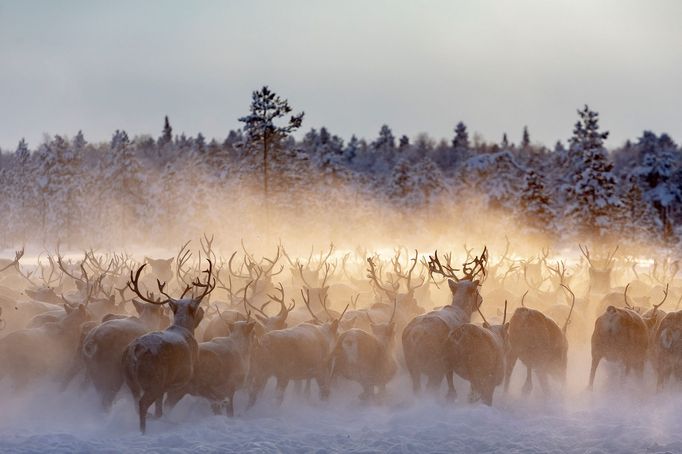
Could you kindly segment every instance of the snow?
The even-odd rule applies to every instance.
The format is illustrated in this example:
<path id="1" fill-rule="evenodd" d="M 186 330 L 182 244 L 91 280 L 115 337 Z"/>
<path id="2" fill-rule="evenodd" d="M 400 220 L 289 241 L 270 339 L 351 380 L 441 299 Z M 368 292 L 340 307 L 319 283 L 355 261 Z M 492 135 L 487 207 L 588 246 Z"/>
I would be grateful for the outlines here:
<path id="1" fill-rule="evenodd" d="M 187 398 L 161 420 L 150 420 L 147 435 L 139 435 L 131 400 L 123 393 L 109 414 L 98 409 L 95 393 L 70 390 L 60 394 L 52 385 L 45 384 L 24 394 L 11 393 L 5 386 L 0 392 L 3 411 L 0 417 L 0 452 L 188 452 L 396 452 L 525 452 L 591 452 L 679 452 L 682 448 L 682 433 L 678 430 L 682 412 L 682 395 L 674 391 L 654 395 L 652 377 L 648 377 L 645 387 L 629 382 L 621 384 L 600 369 L 594 394 L 584 390 L 589 357 L 582 348 L 570 365 L 572 384 L 563 395 L 557 388 L 549 397 L 537 392 L 526 398 L 518 393 L 523 376 L 517 367 L 509 396 L 503 396 L 498 388 L 493 407 L 466 403 L 467 388 L 462 382 L 457 383 L 460 400 L 452 404 L 428 394 L 414 397 L 404 372 L 392 382 L 385 402 L 367 404 L 356 399 L 359 389 L 348 383 L 339 383 L 330 401 L 322 403 L 314 395 L 308 398 L 289 388 L 283 407 L 277 408 L 272 401 L 274 390 L 270 388 L 253 409 L 245 413 L 245 395 L 238 395 L 235 419 L 212 415 L 205 401 Z"/>

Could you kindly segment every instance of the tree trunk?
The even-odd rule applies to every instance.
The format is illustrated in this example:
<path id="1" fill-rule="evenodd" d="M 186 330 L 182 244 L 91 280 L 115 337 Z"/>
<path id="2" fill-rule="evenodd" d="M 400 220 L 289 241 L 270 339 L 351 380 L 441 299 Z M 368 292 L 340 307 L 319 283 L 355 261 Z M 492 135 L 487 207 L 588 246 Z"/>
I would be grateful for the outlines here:
<path id="1" fill-rule="evenodd" d="M 266 239 L 269 239 L 270 233 L 270 217 L 269 206 L 268 183 L 268 139 L 267 134 L 264 134 L 263 139 L 263 157 L 264 197 L 265 219 L 265 227 Z"/>

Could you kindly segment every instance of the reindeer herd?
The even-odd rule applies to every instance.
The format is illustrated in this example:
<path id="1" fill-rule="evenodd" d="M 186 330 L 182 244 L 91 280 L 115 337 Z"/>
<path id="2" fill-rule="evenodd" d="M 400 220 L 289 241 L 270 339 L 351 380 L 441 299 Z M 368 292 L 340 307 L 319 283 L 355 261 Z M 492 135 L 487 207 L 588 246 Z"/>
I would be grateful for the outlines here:
<path id="1" fill-rule="evenodd" d="M 549 248 L 530 258 L 510 253 L 510 243 L 492 260 L 487 247 L 478 255 L 465 246 L 464 252 L 426 255 L 400 248 L 388 254 L 330 249 L 300 257 L 289 255 L 281 243 L 272 256 L 258 257 L 244 246 L 224 260 L 213 246 L 213 238 L 202 237 L 195 252 L 187 241 L 173 258 L 135 260 L 130 254 L 88 252 L 68 260 L 59 253 L 40 255 L 33 265 L 26 265 L 23 249 L 12 259 L 0 259 L 0 378 L 17 392 L 26 392 L 37 380 L 57 380 L 62 390 L 94 388 L 104 409 L 109 410 L 124 388 L 134 400 L 141 432 L 145 433 L 151 405 L 157 419 L 188 395 L 205 399 L 216 414 L 235 415 L 235 397 L 241 390 L 246 397 L 246 412 L 261 398 L 273 378 L 275 401 L 280 405 L 293 381 L 296 395 L 309 394 L 314 385 L 324 401 L 346 380 L 361 387 L 360 399 L 381 403 L 399 373 L 408 376 L 415 394 L 421 393 L 423 381 L 428 391 L 439 395 L 444 379 L 447 385 L 446 400 L 457 400 L 456 383 L 469 382 L 468 400 L 492 405 L 495 392 L 508 392 L 517 363 L 527 368 L 522 393 L 531 393 L 534 377 L 545 394 L 566 384 L 569 348 L 589 348 L 593 361 L 585 383 L 591 390 L 602 359 L 619 365 L 622 380 L 631 373 L 640 381 L 648 367 L 656 376 L 658 392 L 682 379 L 682 285 L 676 278 L 679 263 L 670 256 L 648 260 L 618 253 L 618 246 L 593 257 L 589 248 L 579 244 L 570 263 L 551 256 Z"/>

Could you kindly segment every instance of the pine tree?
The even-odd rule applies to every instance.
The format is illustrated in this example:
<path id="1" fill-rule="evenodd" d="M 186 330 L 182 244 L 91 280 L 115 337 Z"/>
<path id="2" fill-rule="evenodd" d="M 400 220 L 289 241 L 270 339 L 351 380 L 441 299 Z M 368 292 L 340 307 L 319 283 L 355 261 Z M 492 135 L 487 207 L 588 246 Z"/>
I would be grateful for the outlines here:
<path id="1" fill-rule="evenodd" d="M 672 209 L 682 201 L 682 191 L 673 178 L 680 163 L 679 153 L 676 145 L 666 133 L 658 137 L 650 131 L 645 131 L 637 144 L 640 157 L 640 164 L 637 171 L 645 188 L 644 193 L 645 200 L 653 206 L 663 227 L 665 238 L 672 236 L 673 222 Z"/>
<path id="2" fill-rule="evenodd" d="M 576 124 L 569 151 L 569 158 L 572 163 L 573 184 L 569 196 L 569 205 L 567 209 L 567 218 L 571 220 L 580 232 L 594 236 L 603 236 L 609 229 L 620 208 L 621 203 L 616 192 L 616 181 L 603 142 L 608 136 L 608 131 L 600 132 L 598 121 L 598 114 L 587 107 L 578 111 L 580 119 Z"/>
<path id="3" fill-rule="evenodd" d="M 159 147 L 163 147 L 172 142 L 173 138 L 173 130 L 170 124 L 168 116 L 164 116 L 164 124 L 161 136 L 159 137 L 158 142 Z"/>
<path id="4" fill-rule="evenodd" d="M 398 146 L 399 150 L 404 151 L 408 148 L 409 148 L 410 144 L 409 138 L 405 135 L 402 135 L 399 140 L 399 144 Z"/>
<path id="5" fill-rule="evenodd" d="M 72 144 L 75 150 L 80 151 L 84 149 L 87 145 L 87 142 L 84 137 L 83 133 L 80 129 L 77 134 L 74 138 Z"/>
<path id="6" fill-rule="evenodd" d="M 464 123 L 460 121 L 455 128 L 455 136 L 452 141 L 452 147 L 457 151 L 467 151 L 470 146 L 467 128 Z"/>
<path id="7" fill-rule="evenodd" d="M 502 150 L 506 150 L 510 148 L 510 146 L 507 135 L 506 133 L 503 133 L 503 137 L 501 142 L 500 145 L 500 149 Z"/>
<path id="8" fill-rule="evenodd" d="M 622 218 L 620 223 L 624 232 L 630 239 L 646 241 L 657 238 L 658 234 L 662 232 L 662 225 L 658 216 L 651 205 L 645 199 L 640 184 L 640 178 L 636 175 L 630 175 L 625 182 L 625 191 L 622 197 L 623 204 L 622 211 Z"/>
<path id="9" fill-rule="evenodd" d="M 527 126 L 524 126 L 522 136 L 521 145 L 521 149 L 523 150 L 527 150 L 530 148 L 531 142 L 530 144 L 530 139 L 529 132 Z"/>
<path id="10" fill-rule="evenodd" d="M 550 199 L 547 193 L 542 177 L 532 169 L 525 177 L 525 183 L 521 194 L 520 203 L 521 213 L 527 220 L 530 226 L 535 229 L 541 231 L 548 231 L 551 227 L 551 223 L 554 217 L 554 214 L 551 208 Z"/>

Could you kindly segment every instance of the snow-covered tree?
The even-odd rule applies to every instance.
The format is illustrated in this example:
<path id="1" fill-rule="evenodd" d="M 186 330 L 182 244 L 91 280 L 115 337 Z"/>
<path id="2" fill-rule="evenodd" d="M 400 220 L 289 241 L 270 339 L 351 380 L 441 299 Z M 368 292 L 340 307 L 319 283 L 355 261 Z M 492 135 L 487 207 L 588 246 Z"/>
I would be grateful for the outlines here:
<path id="1" fill-rule="evenodd" d="M 470 146 L 468 133 L 466 125 L 461 121 L 457 123 L 457 124 L 454 130 L 455 135 L 452 141 L 452 146 L 456 152 L 464 152 L 468 150 Z"/>
<path id="2" fill-rule="evenodd" d="M 529 132 L 527 126 L 524 126 L 522 134 L 521 144 L 520 142 L 521 149 L 525 150 L 529 149 L 531 145 Z"/>
<path id="3" fill-rule="evenodd" d="M 576 124 L 569 151 L 570 160 L 573 164 L 571 171 L 573 175 L 573 185 L 570 191 L 566 215 L 580 233 L 596 236 L 602 236 L 613 229 L 612 221 L 617 217 L 621 204 L 616 189 L 616 182 L 608 156 L 603 144 L 608 135 L 608 131 L 600 132 L 598 120 L 598 113 L 586 106 L 578 112 L 580 119 Z"/>
<path id="4" fill-rule="evenodd" d="M 535 172 L 535 170 L 530 170 L 525 177 L 525 183 L 521 194 L 519 206 L 521 210 L 520 214 L 527 220 L 529 226 L 540 231 L 549 231 L 554 215 L 551 205 L 550 199 L 545 187 L 542 176 Z"/>
<path id="5" fill-rule="evenodd" d="M 287 100 L 282 98 L 265 86 L 260 90 L 253 92 L 249 115 L 239 118 L 239 121 L 244 123 L 244 131 L 246 136 L 247 148 L 253 151 L 262 152 L 263 161 L 263 190 L 267 210 L 268 198 L 268 166 L 269 152 L 279 150 L 280 142 L 290 134 L 301 126 L 304 116 L 303 112 L 290 116 L 284 125 L 277 125 L 275 121 L 282 120 L 293 111 Z"/>
<path id="6" fill-rule="evenodd" d="M 170 123 L 168 116 L 164 116 L 164 124 L 161 135 L 158 140 L 158 146 L 161 148 L 171 143 L 173 139 L 173 130 Z"/>

